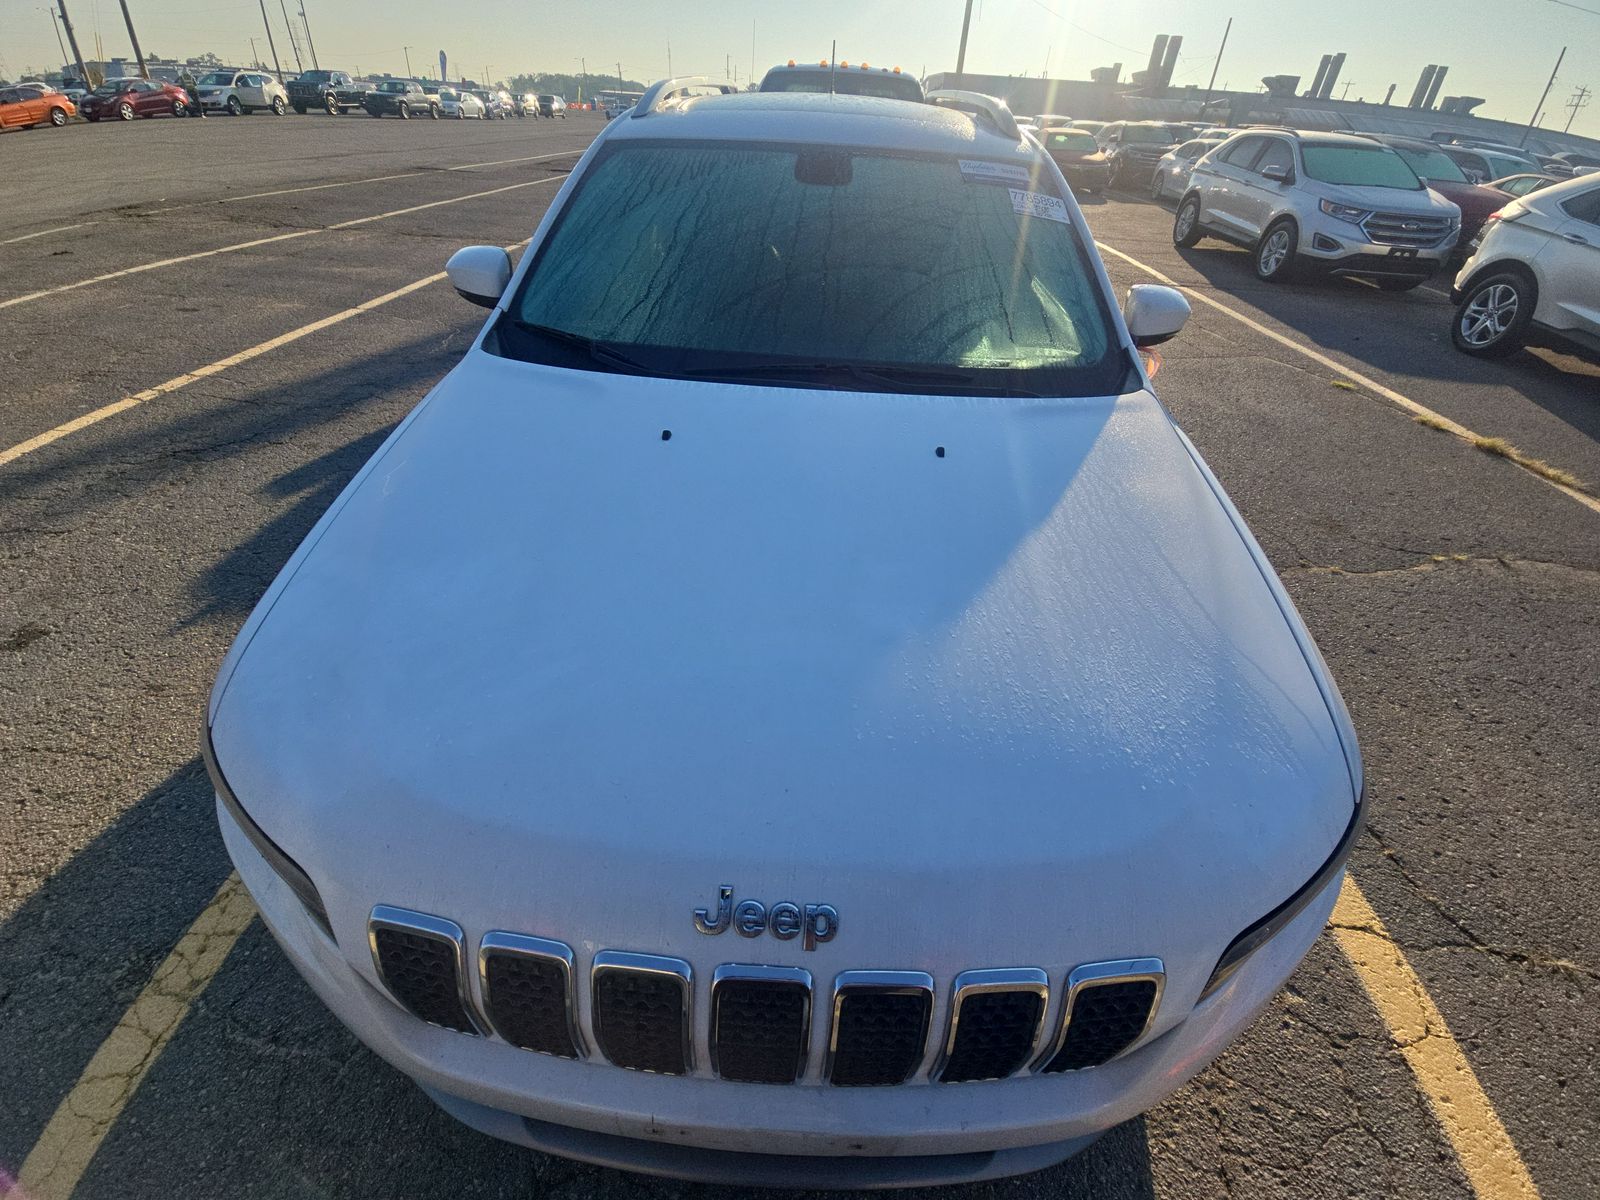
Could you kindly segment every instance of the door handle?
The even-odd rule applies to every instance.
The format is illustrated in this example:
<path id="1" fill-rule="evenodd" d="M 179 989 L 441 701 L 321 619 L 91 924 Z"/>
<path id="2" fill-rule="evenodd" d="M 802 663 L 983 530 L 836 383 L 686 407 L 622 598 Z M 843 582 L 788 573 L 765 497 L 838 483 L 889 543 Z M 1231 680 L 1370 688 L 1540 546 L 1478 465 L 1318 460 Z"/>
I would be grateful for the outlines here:
<path id="1" fill-rule="evenodd" d="M 1581 245 L 1590 245 L 1588 239 L 1579 234 L 1573 233 L 1567 233 L 1562 235 L 1563 239 L 1570 243 Z"/>

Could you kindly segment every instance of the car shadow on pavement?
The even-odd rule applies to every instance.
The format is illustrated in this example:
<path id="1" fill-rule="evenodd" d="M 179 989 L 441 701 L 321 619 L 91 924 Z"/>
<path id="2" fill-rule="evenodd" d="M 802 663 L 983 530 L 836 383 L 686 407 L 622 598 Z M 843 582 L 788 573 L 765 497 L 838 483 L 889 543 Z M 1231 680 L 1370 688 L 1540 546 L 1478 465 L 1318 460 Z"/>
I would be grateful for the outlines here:
<path id="1" fill-rule="evenodd" d="M 1323 349 L 1341 351 L 1366 364 L 1403 379 L 1409 377 L 1441 382 L 1506 386 L 1592 440 L 1600 441 L 1600 403 L 1596 403 L 1596 377 L 1588 372 L 1566 370 L 1538 354 L 1524 350 L 1503 361 L 1479 359 L 1457 351 L 1449 339 L 1452 309 L 1447 300 L 1426 290 L 1390 294 L 1357 280 L 1305 278 L 1286 284 L 1269 284 L 1255 279 L 1248 255 L 1214 240 L 1194 249 L 1175 251 L 1188 266 L 1225 297 L 1239 297 Z M 1371 307 L 1368 321 L 1330 323 L 1326 314 L 1329 302 L 1345 300 Z M 1451 276 L 1443 273 L 1436 282 L 1447 285 Z"/>

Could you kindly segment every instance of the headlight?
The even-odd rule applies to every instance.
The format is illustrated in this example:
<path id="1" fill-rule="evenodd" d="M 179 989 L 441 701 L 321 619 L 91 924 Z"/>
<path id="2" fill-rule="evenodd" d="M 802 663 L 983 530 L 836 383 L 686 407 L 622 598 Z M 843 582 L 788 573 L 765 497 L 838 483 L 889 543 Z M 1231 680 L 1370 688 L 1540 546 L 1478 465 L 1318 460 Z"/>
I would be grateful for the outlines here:
<path id="1" fill-rule="evenodd" d="M 1329 858 L 1310 880 L 1286 902 L 1238 935 L 1229 945 L 1220 957 L 1197 1002 L 1204 1000 L 1223 985 L 1250 957 L 1289 924 L 1316 898 L 1343 867 L 1355 840 L 1363 827 L 1366 814 L 1364 791 L 1358 799 L 1349 825 Z M 1329 202 L 1322 201 L 1325 212 Z"/>
<path id="2" fill-rule="evenodd" d="M 212 743 L 210 726 L 208 721 L 203 728 L 202 746 L 205 764 L 215 789 L 224 806 L 252 844 L 282 881 L 287 885 L 318 924 L 332 938 L 333 934 L 329 919 L 319 893 L 309 877 L 246 813 L 233 793 L 217 762 Z"/>
<path id="3" fill-rule="evenodd" d="M 1325 199 L 1320 202 L 1319 206 L 1322 212 L 1338 219 L 1352 223 L 1359 223 L 1371 214 L 1368 210 L 1364 210 L 1351 206 L 1340 204 Z"/>

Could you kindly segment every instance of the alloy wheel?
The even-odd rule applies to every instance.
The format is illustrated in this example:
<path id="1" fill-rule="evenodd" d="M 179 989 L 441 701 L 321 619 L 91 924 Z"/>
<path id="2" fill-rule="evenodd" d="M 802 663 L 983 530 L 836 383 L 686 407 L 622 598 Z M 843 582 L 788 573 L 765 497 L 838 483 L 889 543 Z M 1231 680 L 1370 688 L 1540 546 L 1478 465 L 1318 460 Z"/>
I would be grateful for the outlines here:
<path id="1" fill-rule="evenodd" d="M 1279 270 L 1290 253 L 1291 239 L 1287 229 L 1278 229 L 1264 243 L 1261 249 L 1258 261 L 1260 272 L 1263 276 L 1271 276 Z"/>
<path id="2" fill-rule="evenodd" d="M 1459 319 L 1462 340 L 1474 347 L 1488 347 L 1503 337 L 1515 321 L 1520 304 L 1520 298 L 1515 288 L 1505 283 L 1495 283 L 1479 291 L 1463 310 Z"/>

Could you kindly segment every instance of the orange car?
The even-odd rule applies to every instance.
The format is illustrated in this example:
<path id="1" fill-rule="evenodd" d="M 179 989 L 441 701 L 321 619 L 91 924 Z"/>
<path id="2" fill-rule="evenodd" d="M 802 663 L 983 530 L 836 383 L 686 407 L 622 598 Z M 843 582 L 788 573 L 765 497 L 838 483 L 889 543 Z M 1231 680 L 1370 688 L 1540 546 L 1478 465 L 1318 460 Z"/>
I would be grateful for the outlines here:
<path id="1" fill-rule="evenodd" d="M 0 89 L 0 128 L 20 127 L 25 128 L 48 122 L 57 127 L 65 125 L 78 111 L 69 98 L 45 84 L 22 84 Z"/>

